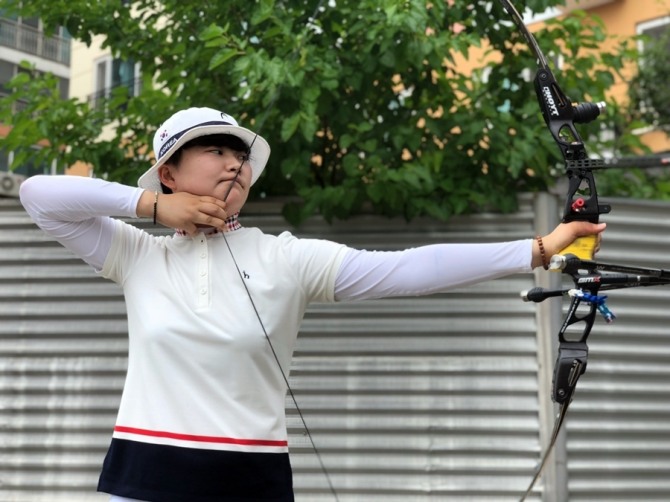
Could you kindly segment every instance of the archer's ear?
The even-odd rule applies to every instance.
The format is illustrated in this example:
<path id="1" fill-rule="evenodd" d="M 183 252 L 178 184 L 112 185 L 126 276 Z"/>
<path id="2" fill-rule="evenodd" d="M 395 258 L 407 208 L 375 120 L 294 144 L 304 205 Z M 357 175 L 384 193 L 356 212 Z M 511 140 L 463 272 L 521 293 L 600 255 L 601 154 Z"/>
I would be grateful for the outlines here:
<path id="1" fill-rule="evenodd" d="M 173 167 L 168 164 L 164 164 L 158 168 L 158 176 L 162 184 L 174 191 L 176 187 L 176 182 L 173 176 L 173 172 L 172 171 Z"/>

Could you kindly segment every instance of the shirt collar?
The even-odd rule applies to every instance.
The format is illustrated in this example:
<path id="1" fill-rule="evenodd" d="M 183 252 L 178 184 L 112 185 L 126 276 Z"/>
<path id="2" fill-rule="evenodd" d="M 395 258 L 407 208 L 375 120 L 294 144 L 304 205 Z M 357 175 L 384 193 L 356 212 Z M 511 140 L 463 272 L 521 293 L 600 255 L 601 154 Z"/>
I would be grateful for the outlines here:
<path id="1" fill-rule="evenodd" d="M 225 232 L 230 232 L 243 228 L 238 219 L 239 211 L 224 220 L 225 226 Z M 217 234 L 222 232 L 220 228 L 211 227 L 200 228 L 200 232 L 208 236 Z M 183 230 L 177 229 L 176 234 L 181 236 L 185 236 L 188 234 Z"/>

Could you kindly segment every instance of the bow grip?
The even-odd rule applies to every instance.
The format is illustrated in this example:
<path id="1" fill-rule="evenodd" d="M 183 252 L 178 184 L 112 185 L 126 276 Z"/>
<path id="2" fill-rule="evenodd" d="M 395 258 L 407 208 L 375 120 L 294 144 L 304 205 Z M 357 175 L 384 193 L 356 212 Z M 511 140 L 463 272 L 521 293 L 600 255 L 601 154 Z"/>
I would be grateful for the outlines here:
<path id="1" fill-rule="evenodd" d="M 579 237 L 568 246 L 560 251 L 559 254 L 562 255 L 571 254 L 576 256 L 582 260 L 592 260 L 598 245 L 598 240 L 596 235 L 589 235 L 587 236 Z"/>
<path id="2" fill-rule="evenodd" d="M 564 209 L 563 222 L 580 221 L 586 221 L 597 223 L 601 214 L 605 214 L 610 212 L 612 206 L 599 204 L 593 174 L 590 168 L 595 167 L 596 163 L 591 164 L 590 159 L 568 163 L 568 192 Z M 560 251 L 560 255 L 572 254 L 583 260 L 592 260 L 599 241 L 595 234 L 578 238 L 566 248 Z"/>

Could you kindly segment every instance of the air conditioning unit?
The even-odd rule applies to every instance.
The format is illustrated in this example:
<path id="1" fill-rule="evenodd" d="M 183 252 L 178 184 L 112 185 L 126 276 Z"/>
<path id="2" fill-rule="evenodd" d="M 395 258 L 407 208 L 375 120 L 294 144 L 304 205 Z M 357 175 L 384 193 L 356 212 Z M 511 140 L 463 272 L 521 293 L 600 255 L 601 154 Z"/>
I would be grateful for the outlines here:
<path id="1" fill-rule="evenodd" d="M 0 171 L 0 197 L 19 197 L 19 186 L 27 177 L 20 175 L 9 172 L 4 172 Z"/>

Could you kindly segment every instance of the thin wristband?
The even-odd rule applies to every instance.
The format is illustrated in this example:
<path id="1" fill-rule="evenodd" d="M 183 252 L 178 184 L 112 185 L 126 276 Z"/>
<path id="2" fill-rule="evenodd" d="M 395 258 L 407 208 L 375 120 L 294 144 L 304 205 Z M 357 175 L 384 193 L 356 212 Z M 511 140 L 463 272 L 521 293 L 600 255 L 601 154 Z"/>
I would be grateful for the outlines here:
<path id="1" fill-rule="evenodd" d="M 539 248 L 541 257 L 542 265 L 545 270 L 548 270 L 549 266 L 546 255 L 545 250 L 542 239 L 542 237 L 538 235 L 536 238 Z"/>
<path id="2" fill-rule="evenodd" d="M 155 191 L 155 195 L 153 209 L 153 224 L 156 225 L 157 223 L 157 213 L 158 195 L 158 191 Z"/>

